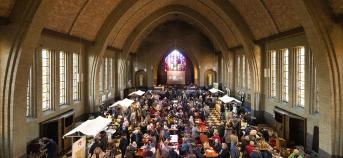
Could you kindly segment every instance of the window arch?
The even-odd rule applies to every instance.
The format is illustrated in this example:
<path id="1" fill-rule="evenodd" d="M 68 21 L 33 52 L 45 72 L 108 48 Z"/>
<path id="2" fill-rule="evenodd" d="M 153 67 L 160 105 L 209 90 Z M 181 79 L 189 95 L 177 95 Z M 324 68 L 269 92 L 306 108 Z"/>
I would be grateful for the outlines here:
<path id="1" fill-rule="evenodd" d="M 167 71 L 185 71 L 187 63 L 186 64 L 186 59 L 183 54 L 182 55 L 179 51 L 175 49 L 171 53 L 166 56 L 165 61 L 165 66 L 164 70 Z"/>

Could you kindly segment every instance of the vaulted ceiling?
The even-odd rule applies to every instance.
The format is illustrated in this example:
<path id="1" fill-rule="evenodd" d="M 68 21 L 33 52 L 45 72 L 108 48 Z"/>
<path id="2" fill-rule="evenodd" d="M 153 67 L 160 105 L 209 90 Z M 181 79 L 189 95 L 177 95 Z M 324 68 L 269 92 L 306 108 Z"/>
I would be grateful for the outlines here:
<path id="1" fill-rule="evenodd" d="M 299 27 L 301 23 L 295 18 L 297 17 L 290 0 L 198 0 L 58 0 L 57 4 L 52 8 L 47 20 L 44 28 L 65 34 L 82 38 L 91 41 L 96 41 L 99 32 L 107 27 L 107 24 L 111 21 L 116 21 L 109 36 L 108 45 L 122 50 L 124 46 L 130 40 L 137 43 L 137 39 L 130 39 L 130 35 L 135 34 L 143 34 L 140 38 L 147 36 L 145 34 L 162 21 L 168 21 L 168 15 L 170 19 L 179 18 L 187 22 L 197 25 L 209 34 L 216 32 L 223 38 L 217 40 L 226 43 L 228 48 L 234 47 L 242 44 L 236 30 L 233 26 L 246 26 L 253 39 L 257 40 Z M 9 17 L 16 0 L 0 0 L 0 17 Z M 335 14 L 343 14 L 343 0 L 327 0 Z M 233 21 L 230 13 L 238 13 L 234 16 L 239 20 Z M 183 16 L 170 18 L 172 14 L 178 14 Z M 213 28 L 208 28 L 209 23 L 213 25 Z M 228 6 L 221 6 L 223 4 Z"/>
<path id="2" fill-rule="evenodd" d="M 12 10 L 15 3 L 15 0 L 0 0 L 0 17 L 8 17 L 10 14 Z"/>

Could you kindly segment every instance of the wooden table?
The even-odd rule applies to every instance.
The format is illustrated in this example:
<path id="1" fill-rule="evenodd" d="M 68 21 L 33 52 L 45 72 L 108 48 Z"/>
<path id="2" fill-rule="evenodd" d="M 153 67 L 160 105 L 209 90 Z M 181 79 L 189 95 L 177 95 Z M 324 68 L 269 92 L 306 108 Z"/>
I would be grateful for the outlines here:
<path id="1" fill-rule="evenodd" d="M 204 151 L 206 152 L 205 153 L 204 156 L 209 158 L 212 157 L 218 157 L 219 154 L 215 151 L 212 149 L 208 149 Z"/>

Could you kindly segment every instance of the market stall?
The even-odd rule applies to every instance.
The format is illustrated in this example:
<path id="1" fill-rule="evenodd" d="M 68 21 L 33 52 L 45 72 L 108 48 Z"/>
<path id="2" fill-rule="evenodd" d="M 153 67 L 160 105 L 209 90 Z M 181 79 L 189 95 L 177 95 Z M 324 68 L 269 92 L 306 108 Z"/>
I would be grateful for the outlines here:
<path id="1" fill-rule="evenodd" d="M 224 103 L 229 103 L 234 101 L 238 103 L 240 103 L 242 102 L 238 100 L 235 98 L 227 96 L 229 95 L 224 95 L 224 96 L 219 98 L 219 100 L 220 100 Z"/>
<path id="2" fill-rule="evenodd" d="M 111 120 L 100 116 L 95 119 L 89 120 L 88 120 L 83 123 L 77 127 L 67 133 L 63 136 L 63 138 L 68 137 L 72 137 L 74 136 L 79 137 L 81 133 L 81 135 L 94 136 L 100 132 L 101 131 L 105 129 L 111 122 Z"/>
<path id="3" fill-rule="evenodd" d="M 126 109 L 131 106 L 132 103 L 134 103 L 134 100 L 128 99 L 126 98 L 122 100 L 116 102 L 112 105 L 109 107 L 114 107 L 119 106 L 124 107 L 122 108 Z"/>
<path id="4" fill-rule="evenodd" d="M 141 96 L 145 94 L 145 92 L 140 90 L 133 92 L 128 95 L 130 96 Z"/>
<path id="5" fill-rule="evenodd" d="M 73 138 L 74 137 L 80 137 L 82 138 L 73 143 L 72 153 L 75 153 L 77 156 L 76 157 L 80 157 L 80 155 L 82 155 L 88 153 L 87 151 L 87 147 L 91 146 L 89 145 L 79 145 L 81 144 L 80 141 L 82 142 L 86 142 L 85 141 L 84 139 L 89 136 L 94 137 L 99 133 L 104 130 L 106 129 L 106 127 L 113 121 L 110 119 L 104 118 L 100 116 L 96 118 L 91 120 L 88 120 L 84 122 L 80 125 L 75 128 L 64 135 L 63 138 L 69 137 Z M 90 144 L 88 143 L 81 143 L 84 144 Z M 73 154 L 72 157 L 75 157 Z M 85 157 L 87 156 L 85 155 L 84 155 Z M 83 150 L 85 151 L 80 151 Z"/>
<path id="6" fill-rule="evenodd" d="M 215 88 L 211 88 L 209 91 L 213 94 L 218 93 L 218 92 L 222 93 L 224 92 L 220 90 Z"/>
<path id="7" fill-rule="evenodd" d="M 227 95 L 225 95 L 222 97 L 217 98 L 225 104 L 233 104 L 231 105 L 232 107 L 232 111 L 233 113 L 237 113 L 237 105 L 242 103 L 241 102 L 241 101 L 238 100 L 238 99 L 231 97 Z M 220 111 L 220 104 L 218 105 L 217 103 L 216 108 L 216 109 L 219 113 Z"/>

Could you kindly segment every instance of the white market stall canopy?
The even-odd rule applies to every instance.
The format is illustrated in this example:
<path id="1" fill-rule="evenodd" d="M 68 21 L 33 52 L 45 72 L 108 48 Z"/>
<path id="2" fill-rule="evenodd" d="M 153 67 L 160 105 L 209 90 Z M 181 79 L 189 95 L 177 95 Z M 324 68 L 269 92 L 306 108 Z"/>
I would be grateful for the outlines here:
<path id="1" fill-rule="evenodd" d="M 94 136 L 103 130 L 111 123 L 111 119 L 104 118 L 100 116 L 96 118 L 91 120 L 88 120 L 83 123 L 77 127 L 67 133 L 63 136 L 63 138 L 68 136 L 72 136 L 75 133 L 79 132 L 85 135 L 90 136 Z"/>
<path id="2" fill-rule="evenodd" d="M 109 107 L 115 107 L 120 105 L 121 106 L 125 108 L 127 108 L 135 101 L 130 99 L 124 98 L 126 99 L 121 100 L 116 102 L 112 105 Z"/>
<path id="3" fill-rule="evenodd" d="M 209 90 L 212 94 L 213 93 L 221 92 L 222 94 L 222 91 L 214 88 L 212 88 Z"/>
<path id="4" fill-rule="evenodd" d="M 133 92 L 128 95 L 130 96 L 134 95 L 141 96 L 146 92 L 139 90 L 134 92 Z"/>
<path id="5" fill-rule="evenodd" d="M 236 99 L 237 98 L 230 97 L 226 95 L 224 96 L 219 98 L 222 102 L 227 103 L 234 101 L 240 103 L 242 102 Z"/>

